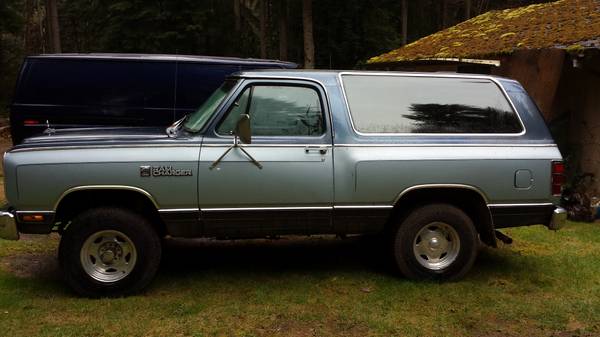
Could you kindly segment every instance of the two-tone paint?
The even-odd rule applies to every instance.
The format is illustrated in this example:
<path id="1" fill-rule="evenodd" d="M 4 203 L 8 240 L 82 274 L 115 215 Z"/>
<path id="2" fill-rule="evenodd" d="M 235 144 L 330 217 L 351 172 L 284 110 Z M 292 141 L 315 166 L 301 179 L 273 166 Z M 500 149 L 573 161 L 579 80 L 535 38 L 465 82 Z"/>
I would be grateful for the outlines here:
<path id="1" fill-rule="evenodd" d="M 29 228 L 20 215 L 28 212 L 48 214 L 46 226 L 48 233 L 60 220 L 53 216 L 67 196 L 83 191 L 131 191 L 143 196 L 155 207 L 165 225 L 167 234 L 185 237 L 255 237 L 284 234 L 349 233 L 373 233 L 382 230 L 393 212 L 402 207 L 403 198 L 413 192 L 426 190 L 469 191 L 480 197 L 496 227 L 538 224 L 548 225 L 557 200 L 550 191 L 551 163 L 562 158 L 539 113 L 521 108 L 511 101 L 507 90 L 523 90 L 517 82 L 488 76 L 407 73 L 359 73 L 370 76 L 415 76 L 471 78 L 495 82 L 519 115 L 524 130 L 517 134 L 368 134 L 358 132 L 353 126 L 342 82 L 343 76 L 353 76 L 353 72 L 307 71 L 254 71 L 237 74 L 238 84 L 216 110 L 205 128 L 194 134 L 181 131 L 174 137 L 168 137 L 163 129 L 119 128 L 87 130 L 57 130 L 54 134 L 32 138 L 6 153 L 4 161 L 6 194 L 22 233 Z M 310 86 L 318 92 L 326 119 L 326 133 L 316 137 L 253 137 L 252 144 L 243 145 L 245 150 L 262 164 L 262 170 L 252 164 L 241 151 L 234 149 L 213 169 L 209 168 L 232 144 L 233 138 L 216 134 L 216 126 L 244 88 L 256 83 Z M 140 166 L 166 166 L 190 171 L 192 175 L 148 177 L 140 174 Z"/>

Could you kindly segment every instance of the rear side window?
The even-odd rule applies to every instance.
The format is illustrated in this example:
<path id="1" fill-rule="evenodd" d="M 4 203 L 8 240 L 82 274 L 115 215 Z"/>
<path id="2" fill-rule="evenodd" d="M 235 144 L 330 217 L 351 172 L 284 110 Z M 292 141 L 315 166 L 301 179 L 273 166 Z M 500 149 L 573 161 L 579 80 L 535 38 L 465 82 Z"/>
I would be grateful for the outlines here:
<path id="1" fill-rule="evenodd" d="M 175 76 L 174 65 L 168 63 L 95 60 L 33 59 L 29 60 L 21 81 L 16 99 L 16 103 L 87 106 L 128 107 L 173 108 L 174 96 L 173 89 Z"/>
<path id="2" fill-rule="evenodd" d="M 478 79 L 445 78 L 397 76 L 343 75 L 342 79 L 354 127 L 358 131 L 363 133 L 450 134 L 472 133 L 481 134 L 508 133 L 520 133 L 523 129 L 518 117 L 497 85 L 490 80 Z"/>

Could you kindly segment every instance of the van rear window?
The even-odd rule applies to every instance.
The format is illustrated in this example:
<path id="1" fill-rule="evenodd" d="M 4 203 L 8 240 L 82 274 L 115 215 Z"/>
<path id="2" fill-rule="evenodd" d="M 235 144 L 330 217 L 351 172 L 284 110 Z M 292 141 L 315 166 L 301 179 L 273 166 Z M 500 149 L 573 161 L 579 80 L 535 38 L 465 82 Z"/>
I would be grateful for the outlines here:
<path id="1" fill-rule="evenodd" d="M 343 75 L 342 79 L 354 128 L 360 133 L 421 134 L 455 134 L 470 133 L 479 134 L 520 133 L 523 129 L 518 117 L 497 85 L 493 81 L 482 79 L 370 75 Z"/>

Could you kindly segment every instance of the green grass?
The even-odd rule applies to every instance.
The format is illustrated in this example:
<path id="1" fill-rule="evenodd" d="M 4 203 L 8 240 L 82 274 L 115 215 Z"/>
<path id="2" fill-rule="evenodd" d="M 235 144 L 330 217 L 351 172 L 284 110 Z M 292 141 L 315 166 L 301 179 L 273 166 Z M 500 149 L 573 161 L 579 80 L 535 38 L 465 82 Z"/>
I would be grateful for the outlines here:
<path id="1" fill-rule="evenodd" d="M 332 240 L 320 238 L 297 240 L 230 242 L 176 242 L 168 244 L 158 277 L 144 294 L 127 298 L 94 300 L 78 298 L 69 291 L 60 279 L 55 258 L 57 237 L 30 237 L 18 242 L 0 241 L 0 325 L 3 336 L 16 336 L 553 336 L 600 336 L 600 224 L 571 223 L 567 228 L 553 233 L 540 226 L 505 230 L 515 240 L 515 244 L 497 249 L 483 248 L 473 269 L 463 281 L 452 283 L 411 282 L 396 276 L 388 270 L 376 242 L 364 239 Z"/>

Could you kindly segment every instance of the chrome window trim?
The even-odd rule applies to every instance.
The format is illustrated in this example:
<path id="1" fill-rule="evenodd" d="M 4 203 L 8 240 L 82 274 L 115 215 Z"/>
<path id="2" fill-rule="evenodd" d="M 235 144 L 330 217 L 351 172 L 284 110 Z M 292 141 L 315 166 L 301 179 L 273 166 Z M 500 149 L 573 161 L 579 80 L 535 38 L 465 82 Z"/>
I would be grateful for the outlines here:
<path id="1" fill-rule="evenodd" d="M 423 136 L 429 137 L 436 136 L 449 136 L 453 137 L 460 136 L 468 136 L 483 137 L 488 136 L 517 137 L 526 134 L 526 127 L 518 111 L 504 88 L 498 80 L 491 76 L 476 76 L 464 75 L 442 74 L 407 73 L 379 72 L 358 72 L 346 71 L 338 73 L 343 99 L 344 99 L 348 117 L 350 121 L 351 127 L 356 134 L 368 137 L 397 136 L 404 136 L 408 137 Z M 488 80 L 497 85 L 513 110 L 517 116 L 523 130 L 518 133 L 366 133 L 357 130 L 354 123 L 350 109 L 345 87 L 342 78 L 343 75 L 358 76 L 376 76 L 409 77 L 445 78 L 454 78 L 469 79 Z"/>
<path id="2" fill-rule="evenodd" d="M 136 192 L 140 193 L 150 199 L 156 209 L 160 209 L 159 208 L 158 204 L 150 193 L 143 189 L 138 187 L 123 185 L 83 185 L 70 188 L 63 192 L 60 196 L 57 201 L 54 205 L 54 211 L 56 211 L 61 201 L 69 194 L 73 192 L 85 190 L 127 190 Z"/>
<path id="3" fill-rule="evenodd" d="M 236 98 L 241 97 L 247 89 L 253 86 L 275 86 L 302 87 L 311 89 L 317 93 L 321 107 L 321 113 L 323 117 L 329 117 L 330 111 L 328 97 L 325 87 L 318 82 L 314 82 L 309 85 L 308 84 L 290 83 L 262 83 L 258 82 L 257 84 L 251 82 L 243 85 L 239 94 Z M 253 136 L 253 138 L 258 137 L 265 140 L 287 138 L 298 138 L 315 139 L 326 138 L 328 132 L 327 125 L 326 125 L 323 133 L 319 135 L 309 136 L 287 135 L 267 135 L 269 136 L 259 135 Z M 228 108 L 229 111 L 225 111 L 212 129 L 212 136 L 215 136 L 216 138 L 233 140 L 233 135 L 221 134 L 217 132 L 217 129 L 226 118 L 230 111 Z M 252 81 L 256 80 L 258 81 L 263 80 L 263 77 L 258 78 L 254 77 L 242 77 L 245 79 Z M 328 129 L 334 129 L 330 124 Z M 322 89 L 322 96 L 319 89 Z M 321 97 L 325 95 L 325 99 Z M 231 105 L 227 107 L 231 109 Z"/>
<path id="4" fill-rule="evenodd" d="M 265 79 L 290 80 L 306 81 L 315 83 L 320 86 L 325 96 L 325 101 L 327 105 L 327 116 L 329 120 L 329 125 L 331 132 L 332 139 L 335 139 L 335 128 L 333 124 L 333 117 L 331 108 L 331 104 L 327 87 L 322 81 L 313 78 L 298 76 L 290 76 L 268 75 L 249 76 L 242 74 L 237 76 L 235 76 L 244 79 L 258 79 L 256 80 Z"/>
<path id="5" fill-rule="evenodd" d="M 488 202 L 489 204 L 489 200 L 485 193 L 480 189 L 476 187 L 471 185 L 461 184 L 423 184 L 419 185 L 414 185 L 405 189 L 397 195 L 393 202 L 394 205 L 405 195 L 409 192 L 420 189 L 443 188 L 458 188 L 471 190 L 477 192 L 483 199 L 487 206 Z"/>

